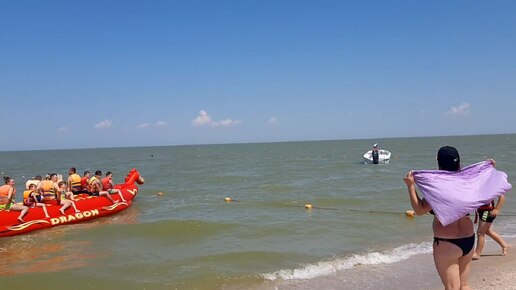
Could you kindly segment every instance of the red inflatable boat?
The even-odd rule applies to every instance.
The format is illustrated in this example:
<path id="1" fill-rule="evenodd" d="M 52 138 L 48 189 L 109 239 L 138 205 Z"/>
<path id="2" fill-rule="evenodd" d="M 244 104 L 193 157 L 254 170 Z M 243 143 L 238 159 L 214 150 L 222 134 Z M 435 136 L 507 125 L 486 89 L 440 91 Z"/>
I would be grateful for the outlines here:
<path id="1" fill-rule="evenodd" d="M 22 234 L 36 230 L 57 226 L 83 222 L 97 218 L 114 214 L 126 209 L 131 206 L 133 200 L 137 194 L 138 190 L 137 184 L 141 185 L 145 182 L 136 169 L 132 169 L 128 174 L 124 183 L 115 185 L 115 188 L 120 189 L 126 202 L 118 202 L 113 204 L 105 197 L 90 196 L 86 194 L 81 194 L 75 197 L 75 202 L 76 206 L 80 212 L 76 214 L 72 207 L 68 208 L 63 216 L 59 210 L 61 206 L 56 204 L 47 204 L 47 210 L 50 217 L 46 219 L 42 208 L 38 207 L 30 208 L 28 213 L 24 218 L 25 222 L 21 223 L 16 219 L 20 213 L 19 211 L 0 211 L 0 237 L 10 236 Z M 113 194 L 112 197 L 116 202 L 120 198 L 118 194 Z"/>

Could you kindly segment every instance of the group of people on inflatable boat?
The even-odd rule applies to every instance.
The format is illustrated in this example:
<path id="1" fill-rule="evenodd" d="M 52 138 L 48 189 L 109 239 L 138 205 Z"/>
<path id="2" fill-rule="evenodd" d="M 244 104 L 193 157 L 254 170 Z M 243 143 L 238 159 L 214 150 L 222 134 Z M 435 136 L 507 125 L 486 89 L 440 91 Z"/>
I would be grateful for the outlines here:
<path id="1" fill-rule="evenodd" d="M 90 177 L 91 172 L 85 171 L 82 177 L 77 174 L 77 169 L 73 167 L 68 170 L 69 177 L 66 182 L 59 174 L 51 173 L 44 179 L 39 175 L 26 182 L 26 187 L 23 196 L 23 202 L 15 203 L 16 188 L 14 179 L 7 176 L 4 177 L 5 184 L 0 187 L 0 210 L 21 211 L 17 221 L 24 222 L 23 217 L 28 213 L 29 208 L 40 207 L 43 209 L 46 218 L 50 218 L 46 208 L 46 204 L 57 204 L 62 206 L 59 210 L 63 215 L 65 210 L 72 207 L 76 213 L 81 211 L 76 207 L 74 195 L 83 194 L 94 196 L 102 196 L 106 198 L 114 204 L 117 202 L 110 195 L 117 193 L 120 197 L 119 202 L 126 202 L 120 189 L 115 189 L 112 180 L 112 172 L 107 172 L 103 179 L 101 170 L 95 171 L 95 175 Z"/>

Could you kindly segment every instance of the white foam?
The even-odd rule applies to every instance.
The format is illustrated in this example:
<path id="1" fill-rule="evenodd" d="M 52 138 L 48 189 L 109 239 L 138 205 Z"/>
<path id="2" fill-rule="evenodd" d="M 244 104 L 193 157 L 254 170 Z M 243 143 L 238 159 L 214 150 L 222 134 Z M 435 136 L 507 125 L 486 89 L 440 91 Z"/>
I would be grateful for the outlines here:
<path id="1" fill-rule="evenodd" d="M 432 243 L 428 242 L 425 242 L 420 244 L 410 244 L 399 247 L 389 251 L 381 252 L 372 252 L 364 254 L 357 254 L 342 258 L 337 258 L 333 260 L 320 262 L 313 264 L 306 264 L 294 269 L 284 269 L 272 273 L 262 274 L 262 277 L 272 281 L 278 279 L 290 280 L 301 279 L 309 279 L 317 277 L 329 275 L 341 270 L 349 269 L 357 265 L 366 265 L 389 264 L 405 260 L 417 254 L 432 253 Z"/>

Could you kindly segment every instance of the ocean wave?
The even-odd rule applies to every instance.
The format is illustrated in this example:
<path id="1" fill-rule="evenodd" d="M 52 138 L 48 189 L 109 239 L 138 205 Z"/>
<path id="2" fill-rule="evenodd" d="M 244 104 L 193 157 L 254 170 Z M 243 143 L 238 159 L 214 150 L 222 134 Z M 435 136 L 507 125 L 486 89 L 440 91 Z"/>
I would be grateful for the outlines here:
<path id="1" fill-rule="evenodd" d="M 277 279 L 292 280 L 296 280 L 309 279 L 317 277 L 329 275 L 341 270 L 346 270 L 358 265 L 366 265 L 389 264 L 409 259 L 412 256 L 432 252 L 432 243 L 428 242 L 425 242 L 420 244 L 412 244 L 404 245 L 388 251 L 380 252 L 372 252 L 364 254 L 357 254 L 342 258 L 338 258 L 328 261 L 324 261 L 312 264 L 306 264 L 294 269 L 284 269 L 272 273 L 262 274 L 261 276 L 265 279 L 273 281 Z"/>

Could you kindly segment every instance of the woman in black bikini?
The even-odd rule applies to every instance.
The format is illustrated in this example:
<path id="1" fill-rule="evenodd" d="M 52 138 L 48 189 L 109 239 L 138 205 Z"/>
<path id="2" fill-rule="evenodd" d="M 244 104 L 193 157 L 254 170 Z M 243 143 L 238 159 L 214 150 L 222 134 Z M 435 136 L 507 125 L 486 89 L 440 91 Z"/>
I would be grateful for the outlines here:
<path id="1" fill-rule="evenodd" d="M 470 270 L 470 264 L 474 253 L 473 249 L 475 238 L 473 223 L 468 215 L 445 227 L 434 216 L 433 223 L 433 231 L 434 237 L 433 250 L 433 254 L 435 265 L 442 282 L 447 290 L 457 289 L 458 290 L 467 290 L 471 289 L 468 283 L 468 278 Z M 437 159 L 440 170 L 457 171 L 460 169 L 460 158 L 459 154 L 455 148 L 446 145 L 438 150 Z M 431 212 L 431 207 L 425 199 L 421 199 L 416 192 L 414 178 L 411 171 L 404 178 L 408 191 L 412 207 L 417 215 L 422 215 Z"/>

